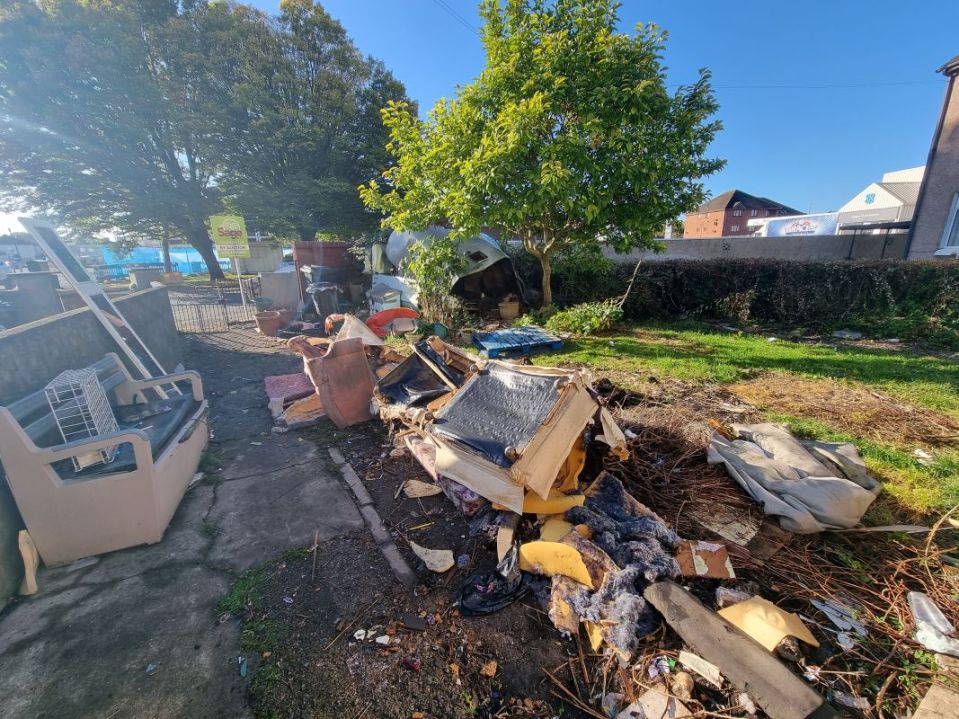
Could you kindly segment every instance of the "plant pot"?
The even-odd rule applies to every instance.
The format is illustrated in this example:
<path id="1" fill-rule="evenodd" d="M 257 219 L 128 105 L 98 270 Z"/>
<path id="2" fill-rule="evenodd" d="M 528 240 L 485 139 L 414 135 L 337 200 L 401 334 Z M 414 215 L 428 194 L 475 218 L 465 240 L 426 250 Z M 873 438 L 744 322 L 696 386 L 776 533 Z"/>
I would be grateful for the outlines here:
<path id="1" fill-rule="evenodd" d="M 265 311 L 256 313 L 255 320 L 258 331 L 263 335 L 273 337 L 276 335 L 282 324 L 282 319 L 279 311 Z"/>
<path id="2" fill-rule="evenodd" d="M 504 321 L 510 321 L 517 318 L 520 313 L 520 305 L 518 301 L 505 301 L 498 304 L 500 316 Z"/>

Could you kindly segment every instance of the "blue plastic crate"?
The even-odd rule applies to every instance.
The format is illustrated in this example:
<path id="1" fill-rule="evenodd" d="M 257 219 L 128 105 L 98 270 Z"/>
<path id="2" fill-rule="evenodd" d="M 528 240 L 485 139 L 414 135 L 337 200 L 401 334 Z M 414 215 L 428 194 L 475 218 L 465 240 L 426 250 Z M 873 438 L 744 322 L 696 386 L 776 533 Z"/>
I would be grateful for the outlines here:
<path id="1" fill-rule="evenodd" d="M 547 333 L 542 328 L 535 326 L 525 326 L 487 332 L 473 332 L 473 344 L 479 348 L 484 356 L 493 359 L 506 356 L 519 355 L 527 355 L 538 351 L 559 350 L 563 344 L 563 340 Z"/>

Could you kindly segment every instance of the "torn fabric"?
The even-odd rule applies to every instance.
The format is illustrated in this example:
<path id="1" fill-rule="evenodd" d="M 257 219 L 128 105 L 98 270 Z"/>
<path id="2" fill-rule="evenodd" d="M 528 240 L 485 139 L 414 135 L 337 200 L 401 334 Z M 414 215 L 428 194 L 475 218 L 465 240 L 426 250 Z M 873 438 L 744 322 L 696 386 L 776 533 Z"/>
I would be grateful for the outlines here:
<path id="1" fill-rule="evenodd" d="M 850 465 L 856 468 L 858 454 L 849 444 L 836 446 L 818 442 L 815 446 L 816 453 L 827 458 L 833 468 L 829 468 L 812 455 L 782 426 L 767 423 L 756 425 L 733 425 L 732 430 L 742 439 L 728 440 L 716 431 L 712 434 L 707 453 L 709 464 L 723 464 L 731 476 L 763 509 L 766 514 L 778 516 L 783 529 L 798 533 L 814 533 L 826 530 L 851 528 L 857 524 L 880 491 L 879 483 L 858 469 L 848 470 L 853 477 L 841 476 L 838 470 Z"/>

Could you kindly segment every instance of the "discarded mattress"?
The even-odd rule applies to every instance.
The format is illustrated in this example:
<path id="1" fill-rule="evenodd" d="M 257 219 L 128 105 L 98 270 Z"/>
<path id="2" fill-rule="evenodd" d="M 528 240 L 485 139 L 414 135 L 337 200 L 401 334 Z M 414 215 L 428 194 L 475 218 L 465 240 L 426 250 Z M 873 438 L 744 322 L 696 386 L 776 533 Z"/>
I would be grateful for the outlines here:
<path id="1" fill-rule="evenodd" d="M 507 457 L 507 450 L 527 446 L 559 400 L 562 381 L 553 376 L 518 372 L 500 366 L 492 365 L 470 377 L 456 396 L 437 413 L 433 430 L 435 435 L 454 440 L 501 467 L 509 468 L 517 457 Z"/>
<path id="2" fill-rule="evenodd" d="M 711 438 L 706 457 L 710 464 L 723 464 L 731 476 L 763 509 L 766 514 L 777 516 L 783 529 L 798 533 L 814 533 L 831 529 L 844 529 L 854 527 L 880 492 L 880 484 L 867 474 L 864 464 L 853 446 L 818 442 L 800 443 L 782 426 L 768 423 L 753 425 L 732 425 L 732 430 L 739 439 L 729 440 L 716 431 Z"/>
<path id="3" fill-rule="evenodd" d="M 570 455 L 580 447 L 583 434 L 594 420 L 597 437 L 619 454 L 626 453 L 626 438 L 590 392 L 580 372 L 549 368 L 523 367 L 475 358 L 432 337 L 414 347 L 414 356 L 378 382 L 376 393 L 382 419 L 400 419 L 435 449 L 435 472 L 464 485 L 490 501 L 521 514 L 528 489 L 546 501 L 557 482 L 566 483 Z M 437 375 L 432 380 L 422 374 L 427 368 Z M 441 385 L 446 385 L 450 392 L 441 395 Z"/>

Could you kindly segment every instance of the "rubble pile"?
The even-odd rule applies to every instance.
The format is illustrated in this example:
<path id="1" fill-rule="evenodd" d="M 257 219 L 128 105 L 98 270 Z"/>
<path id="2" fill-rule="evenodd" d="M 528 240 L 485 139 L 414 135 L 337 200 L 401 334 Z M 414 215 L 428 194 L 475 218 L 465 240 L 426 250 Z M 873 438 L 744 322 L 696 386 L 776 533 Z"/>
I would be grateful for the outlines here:
<path id="1" fill-rule="evenodd" d="M 343 427 L 377 416 L 395 432 L 395 441 L 421 465 L 431 482 L 417 482 L 404 489 L 411 498 L 443 493 L 494 551 L 498 563 L 464 580 L 458 593 L 458 613 L 466 618 L 498 611 L 523 598 L 536 597 L 555 629 L 579 648 L 585 685 L 571 690 L 554 674 L 545 672 L 562 699 L 587 715 L 626 718 L 662 713 L 688 717 L 701 710 L 737 717 L 759 713 L 785 719 L 837 715 L 833 705 L 864 713 L 873 707 L 847 678 L 850 672 L 823 669 L 845 652 L 865 651 L 871 633 L 860 619 L 868 613 L 854 598 L 807 586 L 809 602 L 801 612 L 788 612 L 761 595 L 774 596 L 759 574 L 794 534 L 855 527 L 880 490 L 852 445 L 800 442 L 779 425 L 714 422 L 707 446 L 693 460 L 688 452 L 670 467 L 650 453 L 659 440 L 635 425 L 622 430 L 608 405 L 609 387 L 601 395 L 581 370 L 538 367 L 476 357 L 433 336 L 416 341 L 405 359 L 391 352 L 378 339 L 353 326 L 354 334 L 318 348 L 318 341 L 295 337 L 289 345 L 300 352 L 327 416 Z M 423 547 L 410 541 L 409 547 L 431 573 L 445 574 L 459 563 L 451 547 Z M 580 641 L 585 636 L 591 662 L 602 663 L 602 689 L 589 674 Z M 630 489 L 643 481 L 635 468 L 647 469 L 656 480 L 641 489 L 650 506 L 639 501 Z M 697 501 L 695 478 L 685 471 L 694 465 L 710 478 Z M 719 485 L 734 501 L 710 501 L 710 486 Z M 939 648 L 951 646 L 947 622 L 940 622 Z M 676 533 L 682 514 L 684 530 L 696 527 L 685 539 Z M 734 417 L 744 411 L 730 405 Z"/>

